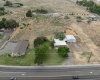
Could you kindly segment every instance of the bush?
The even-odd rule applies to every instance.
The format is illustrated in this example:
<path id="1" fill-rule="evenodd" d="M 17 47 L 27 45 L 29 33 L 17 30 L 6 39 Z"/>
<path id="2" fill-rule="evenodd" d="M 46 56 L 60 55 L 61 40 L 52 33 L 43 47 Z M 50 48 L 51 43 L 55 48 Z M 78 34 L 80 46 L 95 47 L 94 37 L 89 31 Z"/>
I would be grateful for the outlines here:
<path id="1" fill-rule="evenodd" d="M 69 49 L 70 48 L 64 47 L 59 47 L 57 53 L 58 51 L 58 54 L 62 57 L 68 57 Z"/>
<path id="2" fill-rule="evenodd" d="M 26 14 L 27 17 L 32 17 L 32 13 L 31 10 L 28 10 Z"/>
<path id="3" fill-rule="evenodd" d="M 67 16 L 65 16 L 64 19 L 69 19 L 69 17 Z"/>
<path id="4" fill-rule="evenodd" d="M 55 32 L 54 35 L 55 33 L 55 38 L 58 39 L 63 40 L 65 37 L 64 32 Z"/>
<path id="5" fill-rule="evenodd" d="M 82 19 L 82 17 L 81 16 L 77 16 L 76 19 Z"/>

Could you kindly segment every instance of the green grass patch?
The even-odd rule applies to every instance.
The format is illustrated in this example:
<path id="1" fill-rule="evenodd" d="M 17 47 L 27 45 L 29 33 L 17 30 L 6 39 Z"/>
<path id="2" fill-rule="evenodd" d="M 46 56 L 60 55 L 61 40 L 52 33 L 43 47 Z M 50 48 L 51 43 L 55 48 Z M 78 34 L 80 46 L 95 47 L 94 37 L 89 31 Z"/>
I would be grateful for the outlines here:
<path id="1" fill-rule="evenodd" d="M 58 55 L 57 50 L 55 50 L 51 49 L 49 53 L 49 57 L 48 58 L 44 63 L 44 65 L 61 65 L 64 61 L 66 59 Z"/>
<path id="2" fill-rule="evenodd" d="M 7 65 L 20 66 L 31 66 L 35 65 L 34 62 L 35 54 L 34 49 L 30 50 L 25 56 L 17 57 L 12 57 L 7 54 L 1 55 L 0 58 L 0 65 Z M 47 60 L 44 61 L 44 65 L 58 65 L 62 64 L 65 59 L 66 58 L 62 58 L 62 57 L 58 55 L 57 50 L 53 50 L 51 49 L 49 53 L 49 55 L 47 59 Z"/>
<path id="3" fill-rule="evenodd" d="M 4 36 L 5 35 L 0 34 L 0 38 L 1 40 Z"/>
<path id="4" fill-rule="evenodd" d="M 14 57 L 8 56 L 8 54 L 1 55 L 0 58 L 0 65 L 10 65 L 23 66 L 30 66 L 34 65 L 34 59 L 35 57 L 34 50 L 35 49 L 31 50 L 24 56 L 18 57 Z"/>

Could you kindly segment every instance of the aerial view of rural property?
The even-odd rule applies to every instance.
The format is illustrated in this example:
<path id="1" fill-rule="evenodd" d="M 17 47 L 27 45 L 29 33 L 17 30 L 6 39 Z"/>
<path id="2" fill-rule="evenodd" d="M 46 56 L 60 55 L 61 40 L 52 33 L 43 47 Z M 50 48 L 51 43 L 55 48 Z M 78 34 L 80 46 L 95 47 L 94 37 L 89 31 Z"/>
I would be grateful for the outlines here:
<path id="1" fill-rule="evenodd" d="M 0 0 L 0 80 L 100 80 L 100 0 Z"/>

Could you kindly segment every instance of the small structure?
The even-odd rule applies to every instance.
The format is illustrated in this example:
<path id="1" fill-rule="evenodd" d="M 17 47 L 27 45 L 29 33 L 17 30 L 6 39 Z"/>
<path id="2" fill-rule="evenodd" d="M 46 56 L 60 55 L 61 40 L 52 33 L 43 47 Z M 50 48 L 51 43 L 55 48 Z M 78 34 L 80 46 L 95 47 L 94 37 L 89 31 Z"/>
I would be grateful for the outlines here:
<path id="1" fill-rule="evenodd" d="M 96 16 L 91 16 L 87 18 L 91 21 L 97 21 L 98 19 L 98 17 Z"/>
<path id="2" fill-rule="evenodd" d="M 19 41 L 16 47 L 15 46 L 15 50 L 12 52 L 12 56 L 20 56 L 25 55 L 26 52 L 29 44 L 29 41 L 27 40 L 22 40 L 24 41 Z"/>
<path id="3" fill-rule="evenodd" d="M 66 42 L 76 42 L 76 38 L 72 35 L 66 35 L 66 36 L 64 40 Z"/>
<path id="4" fill-rule="evenodd" d="M 67 45 L 65 41 L 61 41 L 58 39 L 54 39 L 54 43 L 55 41 L 54 45 L 55 49 L 58 49 L 58 47 L 62 46 L 66 47 Z"/>

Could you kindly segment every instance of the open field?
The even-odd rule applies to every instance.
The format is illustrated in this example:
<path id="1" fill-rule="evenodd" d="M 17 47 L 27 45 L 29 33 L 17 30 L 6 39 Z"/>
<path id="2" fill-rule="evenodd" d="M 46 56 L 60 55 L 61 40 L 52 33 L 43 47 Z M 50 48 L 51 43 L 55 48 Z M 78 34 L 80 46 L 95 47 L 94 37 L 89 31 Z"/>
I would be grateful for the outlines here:
<path id="1" fill-rule="evenodd" d="M 45 36 L 49 38 L 49 39 L 53 39 L 54 38 L 54 34 L 53 33 L 57 31 L 64 31 L 69 27 L 73 28 L 77 35 L 77 42 L 75 43 L 68 43 L 70 50 L 73 54 L 75 57 L 73 62 L 75 62 L 72 64 L 89 64 L 88 61 L 87 56 L 83 56 L 82 53 L 86 52 L 88 53 L 92 52 L 93 54 L 93 55 L 90 60 L 90 63 L 100 63 L 100 58 L 99 60 L 100 54 L 100 21 L 94 21 L 89 24 L 85 21 L 87 21 L 87 17 L 92 16 L 90 15 L 94 15 L 93 14 L 86 11 L 87 10 L 81 9 L 81 8 L 77 6 L 72 3 L 71 2 L 71 1 L 75 2 L 75 0 L 8 0 L 14 2 L 19 2 L 24 4 L 24 6 L 20 8 L 14 8 L 4 7 L 9 11 L 13 13 L 11 15 L 11 13 L 4 16 L 0 16 L 0 20 L 1 19 L 4 17 L 8 19 L 14 19 L 19 22 L 20 26 L 20 27 L 16 29 L 12 35 L 12 39 L 11 37 L 10 41 L 16 42 L 20 40 L 25 40 L 25 39 L 29 40 L 30 44 L 30 48 L 33 48 L 33 43 L 34 39 L 38 36 Z M 38 8 L 42 8 L 46 9 L 51 13 L 61 13 L 64 15 L 61 17 L 55 17 L 57 18 L 51 17 L 40 17 L 40 16 L 29 18 L 26 17 L 25 14 L 29 8 L 30 9 L 33 10 Z M 49 56 L 53 58 L 52 61 L 50 57 L 51 62 L 55 62 L 53 63 L 47 63 L 50 61 L 46 60 L 48 61 L 44 63 L 45 65 L 58 64 L 58 63 L 61 64 L 64 60 L 60 58 L 59 59 L 57 63 L 54 59 L 57 57 L 53 57 L 55 52 L 52 52 L 53 55 Z M 83 17 L 84 20 L 81 22 L 80 23 L 76 22 L 76 16 L 78 16 L 78 15 Z M 70 14 L 73 13 L 76 15 L 68 15 L 70 19 L 69 20 L 65 20 L 64 17 L 65 16 L 68 14 Z M 28 54 L 24 57 L 28 57 L 26 59 L 28 62 L 30 62 L 28 56 L 29 55 L 34 56 L 34 54 Z M 23 63 L 22 65 L 35 65 L 32 63 L 27 64 L 23 62 L 25 61 L 22 59 L 21 60 Z M 4 1 L 0 0 L 1 7 L 5 2 Z M 28 24 L 30 25 L 28 26 L 24 26 L 23 23 Z M 31 60 L 35 59 L 34 58 L 30 59 Z M 20 58 L 18 58 L 19 60 L 21 59 Z M 1 60 L 2 58 L 2 57 L 0 58 Z M 3 63 L 2 60 L 1 63 Z M 20 63 L 18 65 L 22 63 L 20 62 Z M 81 15 L 84 14 L 86 15 Z M 11 60 L 13 60 L 12 58 Z M 16 58 L 15 59 L 16 61 Z"/>

